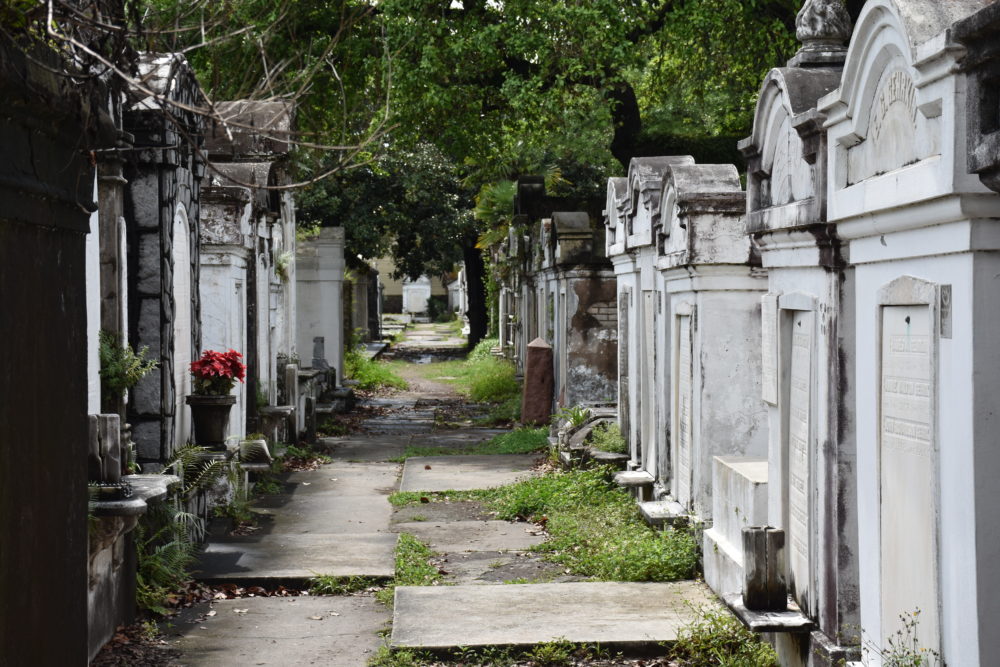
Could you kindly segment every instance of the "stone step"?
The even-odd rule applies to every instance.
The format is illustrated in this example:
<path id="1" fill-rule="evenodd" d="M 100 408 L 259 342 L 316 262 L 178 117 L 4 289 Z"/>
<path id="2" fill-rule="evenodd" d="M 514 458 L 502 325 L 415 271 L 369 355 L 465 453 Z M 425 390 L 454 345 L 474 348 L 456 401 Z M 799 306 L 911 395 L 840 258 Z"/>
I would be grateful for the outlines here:
<path id="1" fill-rule="evenodd" d="M 689 521 L 689 516 L 682 505 L 673 500 L 645 501 L 638 504 L 641 515 L 648 525 L 659 528 L 665 526 L 680 527 L 686 525 Z"/>
<path id="2" fill-rule="evenodd" d="M 652 500 L 653 485 L 655 480 L 653 476 L 647 472 L 639 470 L 634 471 L 625 471 L 617 473 L 614 478 L 615 482 L 629 491 L 639 502 Z"/>
<path id="3" fill-rule="evenodd" d="M 523 647 L 563 639 L 576 643 L 597 644 L 607 648 L 628 649 L 654 648 L 676 639 L 679 630 L 696 619 L 699 607 L 718 606 L 718 602 L 703 583 L 691 581 L 667 583 L 582 582 L 549 584 L 443 586 L 439 587 L 397 587 L 395 594 L 393 628 L 390 643 L 392 647 L 443 651 L 460 647 L 506 646 Z"/>

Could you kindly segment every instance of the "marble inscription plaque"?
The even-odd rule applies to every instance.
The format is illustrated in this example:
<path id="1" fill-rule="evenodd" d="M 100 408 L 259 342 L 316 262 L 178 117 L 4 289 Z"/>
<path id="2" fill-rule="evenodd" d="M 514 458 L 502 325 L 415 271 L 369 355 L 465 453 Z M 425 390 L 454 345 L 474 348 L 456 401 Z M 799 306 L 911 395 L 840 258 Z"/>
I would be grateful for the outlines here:
<path id="1" fill-rule="evenodd" d="M 811 484 L 810 464 L 811 458 L 811 365 L 814 315 L 812 311 L 792 311 L 789 386 L 789 400 L 787 409 L 788 513 L 788 530 L 790 582 L 796 599 L 804 608 L 808 608 L 810 573 L 810 506 Z"/>
<path id="2" fill-rule="evenodd" d="M 766 402 L 776 406 L 778 401 L 777 360 L 777 316 L 778 296 L 769 294 L 762 297 L 762 335 L 761 339 L 762 349 L 762 399 Z"/>
<path id="3" fill-rule="evenodd" d="M 653 397 L 658 394 L 655 384 L 656 360 L 656 351 L 655 338 L 656 326 L 657 294 L 652 291 L 643 291 L 643 318 L 642 369 L 643 396 L 647 398 L 642 417 L 643 469 L 655 477 L 657 470 L 657 455 L 656 402 Z"/>
<path id="4" fill-rule="evenodd" d="M 675 451 L 676 473 L 674 492 L 678 502 L 687 507 L 691 501 L 692 453 L 691 433 L 692 429 L 691 416 L 692 404 L 692 381 L 691 316 L 679 316 L 677 344 L 678 344 L 675 386 L 675 405 L 674 413 L 676 441 Z"/>
<path id="5" fill-rule="evenodd" d="M 919 647 L 937 650 L 939 646 L 938 593 L 938 569 L 935 508 L 934 408 L 931 366 L 932 325 L 931 310 L 928 306 L 887 306 L 883 308 L 882 331 L 880 461 L 881 591 L 882 635 L 887 639 L 903 628 L 900 615 L 921 611 L 917 631 Z"/>

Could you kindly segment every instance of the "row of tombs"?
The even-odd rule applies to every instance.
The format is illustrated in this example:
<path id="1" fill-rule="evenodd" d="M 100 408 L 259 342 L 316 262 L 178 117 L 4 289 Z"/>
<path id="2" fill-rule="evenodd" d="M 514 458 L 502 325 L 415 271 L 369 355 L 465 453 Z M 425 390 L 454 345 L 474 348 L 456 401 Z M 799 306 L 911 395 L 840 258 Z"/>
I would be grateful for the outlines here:
<path id="1" fill-rule="evenodd" d="M 96 79 L 76 89 L 48 73 L 62 65 L 44 53 L 34 60 L 0 40 L 0 89 L 9 103 L 0 131 L 11 151 L 0 169 L 0 226 L 6 245 L 0 283 L 11 301 L 0 326 L 0 336 L 10 347 L 0 375 L 5 400 L 0 440 L 19 443 L 16 464 L 4 448 L 0 484 L 11 519 L 4 523 L 1 588 L 12 591 L 25 572 L 45 572 L 25 597 L 11 602 L 15 614 L 0 614 L 5 657 L 18 664 L 77 664 L 84 653 L 92 657 L 119 625 L 135 617 L 136 555 L 134 532 L 139 517 L 179 486 L 177 476 L 159 473 L 188 442 L 213 446 L 198 455 L 208 463 L 217 459 L 241 473 L 262 463 L 258 449 L 250 462 L 238 444 L 248 433 L 263 432 L 272 443 L 310 440 L 326 414 L 345 406 L 352 394 L 342 383 L 345 331 L 377 324 L 378 275 L 359 273 L 352 283 L 346 280 L 342 228 L 324 228 L 313 238 L 297 240 L 289 161 L 294 106 L 286 101 L 215 103 L 218 119 L 193 112 L 208 105 L 190 66 L 177 54 L 139 54 L 138 83 L 132 88 Z M 191 363 L 207 350 L 240 352 L 247 376 L 224 399 L 229 424 L 210 442 L 201 442 L 193 422 Z M 158 364 L 126 392 L 103 377 L 102 345 L 120 348 L 126 343 Z M 50 600 L 59 599 L 72 623 L 61 629 L 65 641 L 40 647 L 31 628 L 48 626 Z M 213 501 L 233 495 L 233 485 L 223 483 L 208 493 L 185 499 L 190 510 L 205 518 Z M 87 507 L 87 482 L 102 494 Z M 22 520 L 39 527 L 24 541 Z"/>
<path id="2" fill-rule="evenodd" d="M 854 26 L 839 3 L 825 16 L 810 1 L 797 22 L 802 49 L 785 67 L 772 70 L 762 84 L 751 136 L 738 145 L 749 166 L 745 191 L 734 165 L 703 165 L 686 156 L 635 158 L 626 177 L 609 179 L 603 227 L 593 224 L 594 212 L 563 213 L 538 178 L 519 180 L 515 222 L 501 248 L 501 349 L 524 371 L 533 346 L 552 347 L 555 406 L 593 405 L 592 420 L 615 414 L 630 449 L 619 482 L 633 490 L 650 522 L 688 521 L 702 532 L 705 582 L 752 628 L 768 634 L 784 665 L 883 664 L 901 643 L 952 665 L 992 664 L 1000 650 L 997 558 L 1000 548 L 996 415 L 1000 414 L 1000 365 L 995 338 L 1000 310 L 1000 194 L 1000 3 L 870 0 Z M 782 590 L 777 606 L 750 609 L 748 584 Z M 750 527 L 776 528 L 761 549 Z"/>

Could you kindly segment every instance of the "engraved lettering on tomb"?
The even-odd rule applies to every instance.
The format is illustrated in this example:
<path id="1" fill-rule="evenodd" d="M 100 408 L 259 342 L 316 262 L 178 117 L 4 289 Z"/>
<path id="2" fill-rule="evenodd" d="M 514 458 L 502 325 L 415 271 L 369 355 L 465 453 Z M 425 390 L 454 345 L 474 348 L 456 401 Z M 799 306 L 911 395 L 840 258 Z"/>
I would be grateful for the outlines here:
<path id="1" fill-rule="evenodd" d="M 884 638 L 902 629 L 899 615 L 921 609 L 918 644 L 933 649 L 939 647 L 937 614 L 938 602 L 934 481 L 936 474 L 933 450 L 935 441 L 932 366 L 931 309 L 925 306 L 885 306 L 883 310 L 880 403 L 881 407 L 879 456 L 881 548 L 881 600 Z"/>
<path id="2" fill-rule="evenodd" d="M 677 431 L 677 500 L 685 505 L 691 501 L 691 412 L 692 392 L 691 381 L 692 369 L 690 316 L 681 316 L 679 320 L 677 384 L 676 385 L 678 426 Z"/>
<path id="3" fill-rule="evenodd" d="M 807 604 L 809 593 L 809 545 L 810 533 L 809 506 L 810 486 L 811 376 L 812 333 L 814 316 L 811 311 L 796 311 L 793 317 L 793 330 L 790 358 L 788 420 L 788 531 L 791 550 L 789 563 L 795 594 L 801 604 Z"/>

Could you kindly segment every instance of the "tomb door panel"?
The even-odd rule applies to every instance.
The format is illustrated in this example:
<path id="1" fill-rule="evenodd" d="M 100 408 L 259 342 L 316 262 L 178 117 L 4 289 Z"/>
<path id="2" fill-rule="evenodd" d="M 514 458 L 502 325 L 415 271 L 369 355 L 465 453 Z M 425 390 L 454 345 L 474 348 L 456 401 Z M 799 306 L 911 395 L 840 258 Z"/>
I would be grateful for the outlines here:
<path id="1" fill-rule="evenodd" d="M 934 393 L 931 354 L 933 330 L 930 306 L 886 306 L 882 308 L 881 335 L 879 471 L 882 638 L 888 640 L 905 627 L 903 617 L 919 610 L 916 641 L 921 648 L 939 650 L 938 576 L 934 426 Z"/>
<path id="2" fill-rule="evenodd" d="M 686 508 L 690 506 L 692 498 L 692 378 L 693 372 L 691 318 L 690 314 L 676 317 L 676 345 L 674 357 L 674 381 L 672 419 L 674 439 L 674 478 L 673 489 L 676 500 Z"/>
<path id="3" fill-rule="evenodd" d="M 643 447 L 643 469 L 655 477 L 657 472 L 656 402 L 655 398 L 656 386 L 655 378 L 656 368 L 656 349 L 655 340 L 657 300 L 655 291 L 643 291 L 643 313 L 641 359 L 642 393 L 641 440 Z"/>
<path id="4" fill-rule="evenodd" d="M 789 547 L 788 565 L 792 592 L 801 608 L 807 611 L 810 607 L 811 593 L 812 511 L 813 479 L 812 470 L 813 448 L 812 421 L 812 352 L 815 314 L 811 311 L 788 311 L 790 319 L 788 350 L 788 398 L 785 423 L 787 475 L 785 480 L 787 497 L 785 522 Z"/>
<path id="5" fill-rule="evenodd" d="M 630 408 L 631 400 L 629 382 L 630 369 L 629 360 L 629 352 L 631 344 L 629 322 L 629 308 L 630 294 L 629 290 L 623 290 L 618 294 L 619 360 L 619 407 L 620 429 L 626 439 L 630 439 Z M 631 448 L 635 443 L 629 443 Z M 632 452 L 633 458 L 635 458 L 635 452 Z"/>

